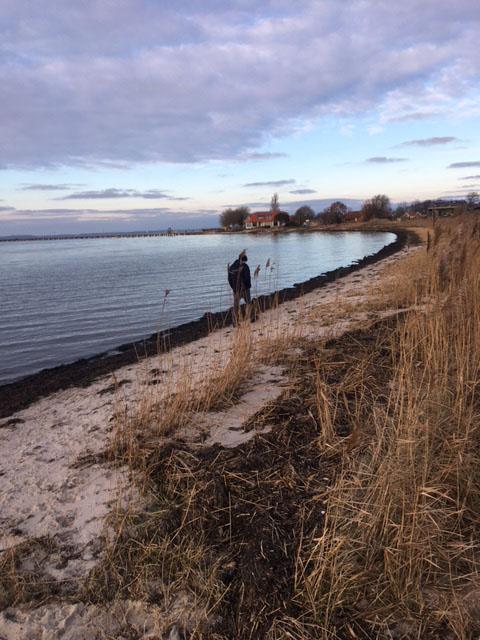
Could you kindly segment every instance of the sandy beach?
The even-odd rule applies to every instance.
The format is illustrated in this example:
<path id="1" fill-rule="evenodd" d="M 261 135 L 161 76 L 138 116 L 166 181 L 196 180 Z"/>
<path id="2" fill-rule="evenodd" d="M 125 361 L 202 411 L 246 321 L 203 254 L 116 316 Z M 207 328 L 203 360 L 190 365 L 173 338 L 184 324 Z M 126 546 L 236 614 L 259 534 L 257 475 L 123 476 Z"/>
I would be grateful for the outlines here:
<path id="1" fill-rule="evenodd" d="M 143 603 L 121 602 L 108 612 L 78 599 L 79 588 L 101 556 L 109 531 L 108 516 L 115 507 L 133 502 L 137 506 L 144 500 L 139 489 L 132 482 L 127 467 L 117 465 L 107 453 L 113 437 L 118 412 L 129 413 L 147 399 L 160 401 L 188 376 L 192 388 L 200 384 L 208 372 L 221 369 L 230 356 L 235 329 L 227 326 L 192 342 L 172 348 L 169 352 L 120 367 L 86 385 L 59 390 L 0 420 L 0 448 L 2 452 L 0 468 L 0 557 L 14 549 L 21 550 L 20 572 L 34 572 L 54 585 L 55 598 L 39 607 L 27 603 L 0 612 L 0 638 L 11 640 L 42 638 L 89 639 L 120 636 L 118 619 L 128 619 L 141 637 L 154 637 L 157 627 L 155 607 Z M 263 313 L 251 327 L 254 351 L 263 350 L 266 344 L 294 344 L 296 338 L 323 340 L 336 337 L 351 329 L 399 310 L 371 311 L 368 303 L 369 297 L 395 263 L 420 248 L 408 246 L 395 254 Z M 244 428 L 250 418 L 281 395 L 290 382 L 282 367 L 274 364 L 260 364 L 252 374 L 234 405 L 200 416 L 174 435 L 195 448 L 208 446 L 235 447 L 255 437 L 259 431 Z M 273 427 L 265 424 L 265 433 Z"/>

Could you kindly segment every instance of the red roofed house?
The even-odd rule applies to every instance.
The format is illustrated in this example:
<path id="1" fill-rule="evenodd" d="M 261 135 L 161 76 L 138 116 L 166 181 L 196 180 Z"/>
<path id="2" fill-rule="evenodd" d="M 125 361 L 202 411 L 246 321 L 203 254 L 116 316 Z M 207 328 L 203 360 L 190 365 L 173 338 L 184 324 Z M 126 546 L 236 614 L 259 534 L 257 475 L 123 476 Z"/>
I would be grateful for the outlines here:
<path id="1" fill-rule="evenodd" d="M 285 212 L 281 211 L 274 212 L 269 211 L 265 212 L 256 212 L 249 215 L 245 221 L 245 229 L 279 227 L 284 226 L 289 219 L 289 215 Z"/>

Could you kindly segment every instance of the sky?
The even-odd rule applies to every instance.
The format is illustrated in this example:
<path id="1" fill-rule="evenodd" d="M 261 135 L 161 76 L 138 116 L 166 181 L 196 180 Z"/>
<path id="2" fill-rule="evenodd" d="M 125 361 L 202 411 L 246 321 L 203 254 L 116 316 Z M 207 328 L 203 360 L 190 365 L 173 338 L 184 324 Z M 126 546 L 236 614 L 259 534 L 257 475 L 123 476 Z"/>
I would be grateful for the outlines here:
<path id="1" fill-rule="evenodd" d="M 90 0 L 41 0 L 1 0 L 0 13 L 0 235 L 70 233 L 216 226 L 219 213 L 228 206 L 247 205 L 255 209 L 264 207 L 276 191 L 283 209 L 291 211 L 305 202 L 320 211 L 330 199 L 343 199 L 354 207 L 373 195 L 384 192 L 395 202 L 462 195 L 480 189 L 480 0 L 339 0 Z"/>

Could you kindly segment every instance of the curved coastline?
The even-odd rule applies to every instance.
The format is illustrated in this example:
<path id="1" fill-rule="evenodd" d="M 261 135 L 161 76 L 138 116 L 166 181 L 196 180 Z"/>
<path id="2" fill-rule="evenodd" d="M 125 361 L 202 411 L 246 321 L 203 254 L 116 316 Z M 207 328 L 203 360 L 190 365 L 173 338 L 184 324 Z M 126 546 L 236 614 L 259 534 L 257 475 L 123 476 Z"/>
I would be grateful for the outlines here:
<path id="1" fill-rule="evenodd" d="M 173 348 L 196 340 L 221 327 L 232 325 L 231 310 L 213 313 L 206 313 L 199 319 L 170 328 L 139 341 L 124 344 L 112 350 L 66 364 L 43 370 L 7 384 L 0 386 L 0 419 L 6 418 L 18 411 L 22 410 L 41 398 L 71 387 L 86 387 L 101 376 L 107 375 L 124 366 L 157 354 L 160 346 L 162 351 L 167 351 Z M 259 296 L 256 300 L 263 311 L 273 306 L 299 297 L 362 268 L 375 263 L 399 251 L 408 244 L 418 242 L 418 236 L 410 230 L 385 228 L 376 231 L 393 233 L 397 238 L 375 253 L 367 256 L 344 267 L 340 267 L 305 281 L 269 294 Z"/>

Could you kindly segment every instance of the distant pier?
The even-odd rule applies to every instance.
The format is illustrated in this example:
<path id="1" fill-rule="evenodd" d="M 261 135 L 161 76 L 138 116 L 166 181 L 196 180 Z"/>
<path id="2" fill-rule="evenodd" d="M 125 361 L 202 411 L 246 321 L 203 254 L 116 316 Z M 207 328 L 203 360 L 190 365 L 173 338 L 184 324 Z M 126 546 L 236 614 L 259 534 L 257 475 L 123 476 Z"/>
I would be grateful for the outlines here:
<path id="1" fill-rule="evenodd" d="M 14 236 L 0 237 L 0 242 L 33 241 L 74 240 L 104 239 L 115 238 L 136 238 L 159 237 L 169 237 L 191 235 L 200 235 L 210 233 L 216 233 L 221 232 L 221 229 L 182 230 L 178 230 L 168 229 L 169 230 L 153 231 L 122 232 L 75 234 L 57 234 L 26 236 Z"/>

